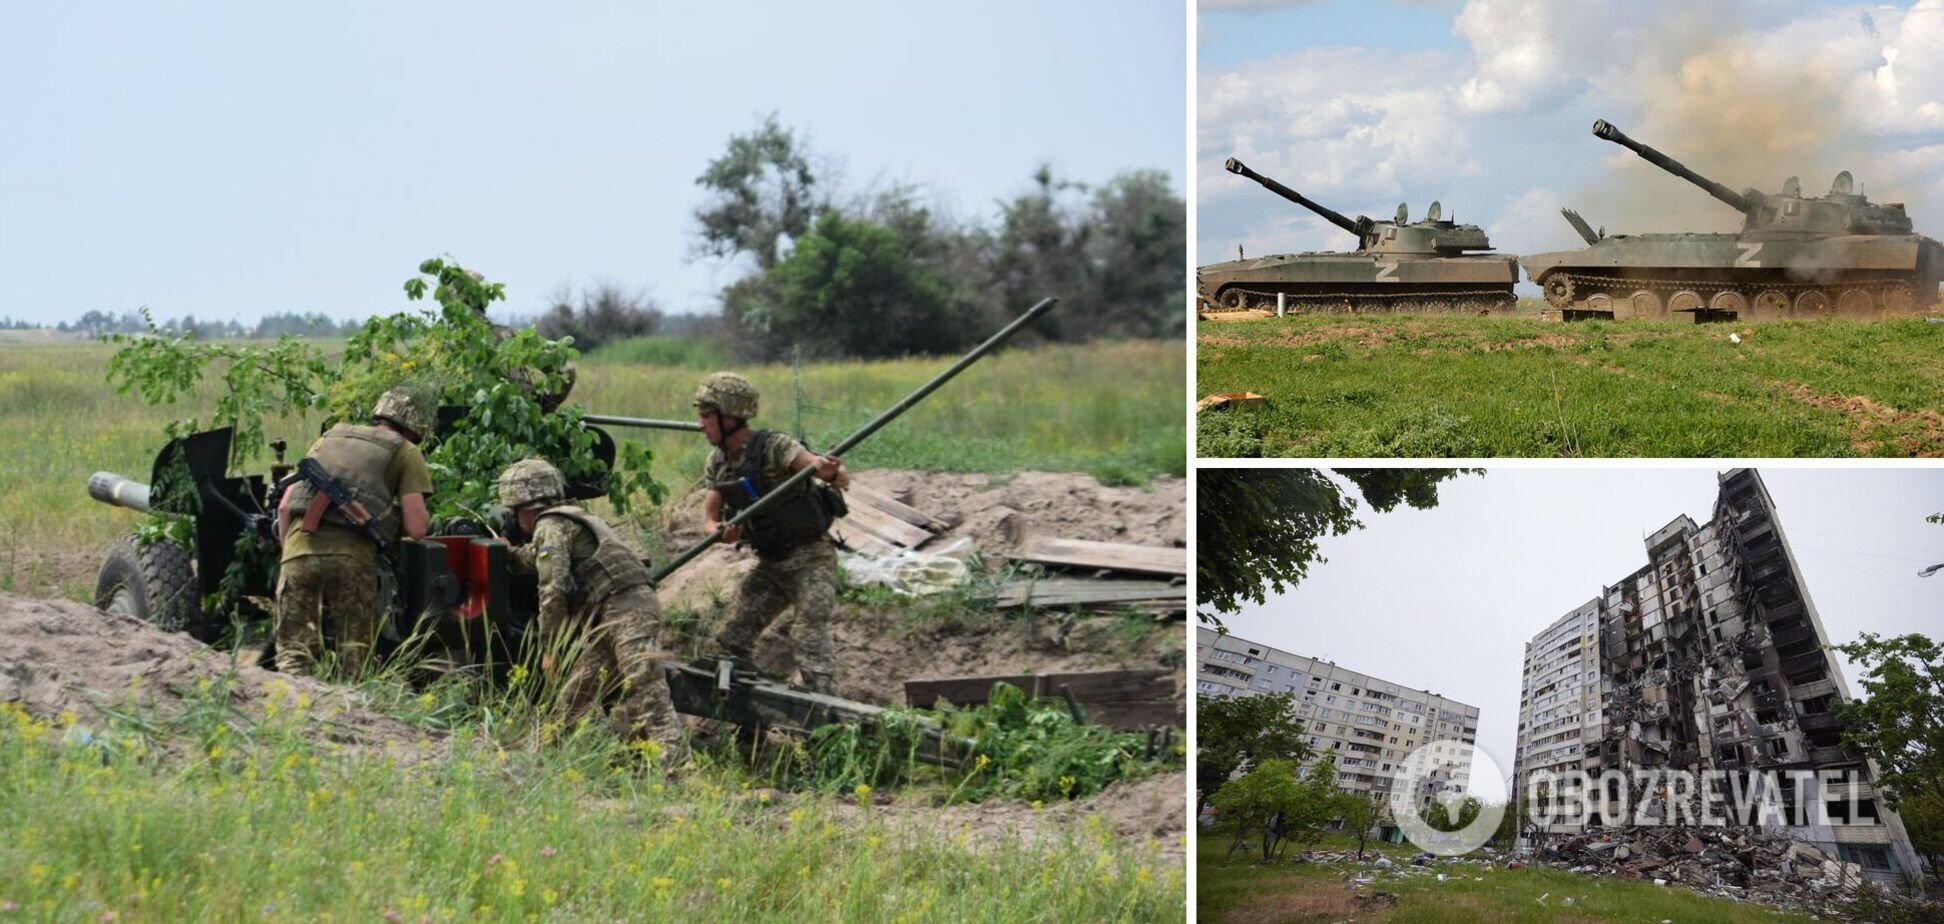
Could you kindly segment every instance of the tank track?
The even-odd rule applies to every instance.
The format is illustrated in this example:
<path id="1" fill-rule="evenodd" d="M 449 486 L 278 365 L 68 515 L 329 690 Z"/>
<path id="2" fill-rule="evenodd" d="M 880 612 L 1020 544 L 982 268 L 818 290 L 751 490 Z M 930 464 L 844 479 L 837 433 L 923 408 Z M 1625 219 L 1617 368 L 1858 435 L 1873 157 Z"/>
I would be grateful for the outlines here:
<path id="1" fill-rule="evenodd" d="M 1311 292 L 1285 293 L 1286 310 L 1293 313 L 1342 314 L 1464 314 L 1473 315 L 1512 310 L 1517 301 L 1511 292 L 1487 291 L 1465 292 Z M 1219 307 L 1228 308 L 1275 310 L 1278 292 L 1271 290 L 1255 290 L 1231 286 L 1223 291 L 1218 301 Z"/>
<path id="2" fill-rule="evenodd" d="M 1698 320 L 1736 320 L 1759 321 L 1837 317 L 1871 319 L 1912 313 L 1917 306 L 1909 279 L 1869 279 L 1834 283 L 1767 281 L 1754 286 L 1728 282 L 1610 276 L 1575 273 L 1551 273 L 1542 287 L 1549 306 L 1558 310 L 1565 321 L 1596 317 L 1634 317 L 1666 320 L 1690 313 Z M 1602 295 L 1608 300 L 1604 306 L 1592 300 Z"/>

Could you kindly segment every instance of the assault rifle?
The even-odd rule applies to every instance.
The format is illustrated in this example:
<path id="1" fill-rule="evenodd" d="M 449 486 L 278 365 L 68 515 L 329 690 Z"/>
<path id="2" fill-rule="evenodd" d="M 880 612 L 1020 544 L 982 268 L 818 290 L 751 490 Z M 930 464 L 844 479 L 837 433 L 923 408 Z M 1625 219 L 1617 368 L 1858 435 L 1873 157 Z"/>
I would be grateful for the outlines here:
<path id="1" fill-rule="evenodd" d="M 389 543 L 378 528 L 377 519 L 357 499 L 353 493 L 313 458 L 305 457 L 296 466 L 295 477 L 310 484 L 315 492 L 302 517 L 301 530 L 314 534 L 328 507 L 334 507 L 353 526 L 362 529 L 377 545 L 381 552 L 387 551 Z"/>

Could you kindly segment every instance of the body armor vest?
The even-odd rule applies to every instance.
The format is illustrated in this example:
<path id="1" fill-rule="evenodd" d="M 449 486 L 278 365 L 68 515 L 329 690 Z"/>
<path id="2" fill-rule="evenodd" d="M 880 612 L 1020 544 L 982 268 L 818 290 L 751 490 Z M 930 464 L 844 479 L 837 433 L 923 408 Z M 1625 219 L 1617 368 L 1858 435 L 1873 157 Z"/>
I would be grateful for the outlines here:
<path id="1" fill-rule="evenodd" d="M 539 512 L 539 518 L 558 516 L 566 518 L 589 530 L 596 540 L 595 553 L 583 559 L 572 561 L 571 568 L 577 602 L 583 606 L 596 604 L 622 591 L 651 584 L 649 571 L 610 525 L 602 519 L 577 506 L 561 505 Z"/>
<path id="2" fill-rule="evenodd" d="M 384 427 L 339 423 L 324 434 L 307 454 L 356 497 L 373 518 L 375 524 L 388 543 L 396 541 L 402 531 L 401 517 L 386 479 L 392 459 L 408 443 L 404 436 Z M 308 482 L 300 480 L 288 487 L 292 516 L 299 519 L 317 492 Z M 361 531 L 333 507 L 324 513 L 324 521 L 363 535 Z"/>
<path id="3" fill-rule="evenodd" d="M 822 537 L 836 518 L 844 515 L 848 509 L 840 491 L 812 477 L 791 487 L 789 497 L 778 500 L 741 525 L 749 543 L 760 555 L 777 555 Z M 765 477 L 763 462 L 771 431 L 757 429 L 743 448 L 742 462 L 734 479 L 714 485 L 721 495 L 730 519 L 776 487 Z"/>

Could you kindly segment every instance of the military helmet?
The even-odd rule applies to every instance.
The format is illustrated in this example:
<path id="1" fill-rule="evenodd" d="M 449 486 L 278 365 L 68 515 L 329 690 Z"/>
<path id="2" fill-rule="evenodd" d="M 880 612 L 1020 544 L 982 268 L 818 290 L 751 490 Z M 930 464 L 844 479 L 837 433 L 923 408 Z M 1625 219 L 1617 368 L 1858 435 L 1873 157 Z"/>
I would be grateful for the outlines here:
<path id="1" fill-rule="evenodd" d="M 395 387 L 383 393 L 378 399 L 370 416 L 391 421 L 423 437 L 431 434 L 436 427 L 437 419 L 435 400 L 427 395 L 407 387 Z"/>
<path id="2" fill-rule="evenodd" d="M 745 419 L 753 418 L 758 412 L 758 393 L 754 385 L 740 375 L 730 372 L 715 372 L 705 377 L 696 391 L 694 402 L 698 408 L 711 407 L 724 414 Z"/>
<path id="3" fill-rule="evenodd" d="M 544 459 L 530 458 L 513 463 L 499 477 L 497 485 L 501 505 L 511 509 L 536 503 L 564 501 L 567 489 L 565 479 L 560 470 Z"/>

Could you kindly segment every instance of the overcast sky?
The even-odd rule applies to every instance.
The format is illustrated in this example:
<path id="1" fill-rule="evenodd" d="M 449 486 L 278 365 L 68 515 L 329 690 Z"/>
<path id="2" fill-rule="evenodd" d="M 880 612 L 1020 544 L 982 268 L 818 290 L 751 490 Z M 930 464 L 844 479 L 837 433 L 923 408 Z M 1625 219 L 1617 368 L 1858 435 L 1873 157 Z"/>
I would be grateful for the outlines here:
<path id="1" fill-rule="evenodd" d="M 1442 199 L 1446 216 L 1483 226 L 1502 252 L 1530 253 L 1584 246 L 1557 211 L 1569 205 L 1614 233 L 1738 230 L 1740 214 L 1589 132 L 1599 117 L 1731 188 L 1778 192 L 1786 175 L 1800 175 L 1805 194 L 1824 194 L 1838 170 L 1849 169 L 1873 200 L 1905 202 L 1920 232 L 1944 236 L 1944 0 L 1874 4 L 1749 0 L 1655 0 L 1567 3 L 1550 0 L 1316 0 L 1204 0 L 1198 26 L 1197 90 L 1198 263 L 1233 259 L 1239 243 L 1252 254 L 1354 247 L 1343 232 L 1221 167 L 1230 155 L 1341 212 L 1387 219 L 1402 200 L 1418 218 L 1432 199 Z"/>
<path id="2" fill-rule="evenodd" d="M 1717 492 L 1715 468 L 1603 470 L 1498 469 L 1444 483 L 1437 508 L 1362 515 L 1367 528 L 1321 542 L 1326 558 L 1295 591 L 1225 620 L 1233 634 L 1480 707 L 1479 746 L 1509 774 L 1513 755 L 1525 641 L 1646 563 L 1644 537 L 1685 512 L 1701 524 L 1710 517 Z M 1944 510 L 1944 469 L 1781 469 L 1761 470 L 1830 642 L 1843 644 L 1865 631 L 1888 635 L 1919 632 L 1935 638 L 1944 632 L 1944 574 L 1919 579 L 1921 567 L 1944 561 L 1944 525 L 1925 523 L 1924 517 Z M 1842 666 L 1853 692 L 1861 692 L 1856 671 L 1845 661 Z"/>
<path id="3" fill-rule="evenodd" d="M 401 307 L 400 285 L 422 258 L 448 252 L 508 284 L 512 309 L 533 312 L 556 287 L 605 279 L 646 289 L 672 311 L 714 310 L 714 293 L 741 270 L 687 260 L 699 191 L 693 182 L 728 139 L 773 112 L 841 166 L 846 188 L 914 182 L 961 219 L 991 219 L 995 201 L 1026 191 L 1040 162 L 1073 179 L 1094 183 L 1131 168 L 1163 169 L 1180 193 L 1187 112 L 1185 14 L 1180 0 L 1089 0 L 1051 4 L 1013 0 L 973 4 L 845 3 L 628 4 L 388 3 L 7 4 L 0 22 L 0 315 L 46 322 L 148 305 L 161 315 L 251 319 L 267 311 L 312 310 L 347 318 Z"/>

